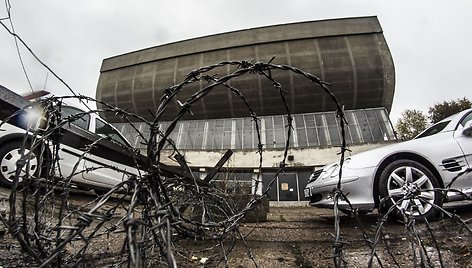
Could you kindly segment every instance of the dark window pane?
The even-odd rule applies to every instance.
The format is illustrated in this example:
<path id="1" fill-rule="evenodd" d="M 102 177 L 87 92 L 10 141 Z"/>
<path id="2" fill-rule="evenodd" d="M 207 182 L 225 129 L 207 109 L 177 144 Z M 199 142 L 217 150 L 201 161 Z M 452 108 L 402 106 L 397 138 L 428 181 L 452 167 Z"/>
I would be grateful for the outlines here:
<path id="1" fill-rule="evenodd" d="M 319 141 L 317 135 L 317 129 L 315 128 L 307 128 L 308 141 L 308 145 L 311 146 L 317 146 L 319 145 Z"/>
<path id="2" fill-rule="evenodd" d="M 325 113 L 326 125 L 329 126 L 336 126 L 338 124 L 337 119 L 334 113 L 327 113 L 326 115 Z"/>
<path id="3" fill-rule="evenodd" d="M 370 143 L 368 142 L 373 142 L 373 139 L 372 134 L 370 128 L 371 127 L 367 124 L 365 123 L 363 124 L 359 124 L 360 130 L 361 128 L 362 135 L 364 142 Z"/>
<path id="4" fill-rule="evenodd" d="M 304 115 L 304 117 L 305 123 L 307 128 L 314 127 L 315 127 L 315 119 L 312 114 L 308 115 Z"/>
<path id="5" fill-rule="evenodd" d="M 324 116 L 321 114 L 315 114 L 315 124 L 317 127 L 321 127 L 326 126 L 326 121 L 325 123 Z"/>
<path id="6" fill-rule="evenodd" d="M 352 142 L 356 144 L 357 143 L 361 143 L 363 142 L 362 137 L 360 134 L 360 130 L 358 125 L 353 123 L 350 123 L 348 126 L 352 138 Z"/>
<path id="7" fill-rule="evenodd" d="M 339 145 L 341 144 L 341 140 L 339 132 L 337 126 L 330 126 L 329 125 L 328 130 L 330 137 L 331 145 Z"/>
<path id="8" fill-rule="evenodd" d="M 293 115 L 294 121 L 296 125 L 297 128 L 304 128 L 305 126 L 304 120 L 304 116 L 302 115 L 300 115 L 296 114 L 298 115 Z"/>
<path id="9" fill-rule="evenodd" d="M 74 107 L 65 106 L 61 108 L 61 117 L 65 119 L 72 115 L 76 115 L 79 117 L 74 117 L 74 121 L 72 121 L 72 123 L 86 130 L 89 130 L 88 126 L 89 126 L 90 119 L 90 115 L 88 114 L 82 114 L 85 112 L 81 110 Z"/>
<path id="10" fill-rule="evenodd" d="M 472 121 L 472 113 L 469 113 L 465 118 L 464 117 L 460 123 L 463 127 L 467 124 L 466 123 L 470 121 L 471 119 Z"/>
<path id="11" fill-rule="evenodd" d="M 319 146 L 325 146 L 330 145 L 330 142 L 329 137 L 327 133 L 327 128 L 325 127 L 317 127 L 316 130 L 318 134 L 319 140 Z"/>
<path id="12" fill-rule="evenodd" d="M 379 124 L 377 123 L 375 123 L 370 125 L 374 141 L 377 142 L 383 141 L 383 133 L 381 129 Z"/>
<path id="13" fill-rule="evenodd" d="M 371 124 L 377 123 L 378 121 L 377 119 L 374 111 L 370 109 L 366 110 L 365 111 L 365 112 L 368 122 Z"/>
<path id="14" fill-rule="evenodd" d="M 122 136 L 118 131 L 103 121 L 99 119 L 95 119 L 95 133 L 103 137 L 105 136 L 109 137 L 114 141 L 120 143 L 125 146 L 129 146 L 127 141 Z"/>
<path id="15" fill-rule="evenodd" d="M 263 192 L 267 191 L 267 195 L 270 201 L 278 201 L 278 182 L 276 176 L 275 178 L 275 173 L 263 173 L 262 176 Z"/>
<path id="16" fill-rule="evenodd" d="M 307 140 L 306 132 L 305 128 L 297 128 L 296 131 L 297 138 L 298 142 L 298 146 L 301 147 L 306 147 L 308 145 Z"/>
<path id="17" fill-rule="evenodd" d="M 285 137 L 284 129 L 282 128 L 276 128 L 274 131 L 274 136 L 275 134 L 274 141 L 274 147 L 277 148 L 282 148 L 284 147 L 286 142 Z"/>
<path id="18" fill-rule="evenodd" d="M 359 124 L 363 124 L 367 123 L 367 118 L 365 113 L 364 110 L 358 110 L 360 111 L 355 111 L 355 112 L 357 119 L 357 120 Z"/>

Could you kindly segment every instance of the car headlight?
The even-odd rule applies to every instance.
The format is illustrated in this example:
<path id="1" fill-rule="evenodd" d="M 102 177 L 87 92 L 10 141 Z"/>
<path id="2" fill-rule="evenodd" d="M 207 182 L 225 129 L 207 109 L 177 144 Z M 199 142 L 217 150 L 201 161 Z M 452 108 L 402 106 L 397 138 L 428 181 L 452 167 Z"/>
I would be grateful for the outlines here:
<path id="1" fill-rule="evenodd" d="M 334 163 L 324 168 L 322 174 L 321 172 L 320 178 L 321 180 L 330 179 L 335 179 L 339 177 L 340 168 L 340 164 L 338 163 Z M 343 164 L 343 171 L 345 167 L 349 165 L 350 159 L 351 158 L 346 158 Z"/>
<path id="2" fill-rule="evenodd" d="M 47 126 L 47 120 L 44 113 L 43 109 L 39 106 L 34 106 L 25 108 L 19 118 L 21 127 L 31 131 L 44 130 Z"/>
<path id="3" fill-rule="evenodd" d="M 335 164 L 332 164 L 323 169 L 323 172 L 321 173 L 320 178 L 322 180 L 329 179 L 339 174 L 339 166 L 337 163 L 333 163 Z"/>
<path id="4" fill-rule="evenodd" d="M 323 169 L 319 169 L 319 170 L 314 171 L 310 176 L 308 180 L 308 183 L 310 183 L 318 179 L 320 175 L 323 171 Z"/>

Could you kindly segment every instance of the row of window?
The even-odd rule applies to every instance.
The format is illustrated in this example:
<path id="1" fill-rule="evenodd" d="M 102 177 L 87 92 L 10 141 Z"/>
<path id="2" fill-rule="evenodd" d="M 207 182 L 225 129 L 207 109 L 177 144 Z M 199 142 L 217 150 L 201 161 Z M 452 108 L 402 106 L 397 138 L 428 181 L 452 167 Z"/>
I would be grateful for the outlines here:
<path id="1" fill-rule="evenodd" d="M 266 148 L 284 148 L 288 139 L 291 148 L 315 147 L 336 146 L 341 144 L 342 138 L 339 120 L 334 112 L 324 112 L 320 113 L 293 114 L 292 128 L 289 136 L 289 123 L 286 115 L 268 116 L 260 116 L 256 124 L 253 118 L 235 118 L 179 121 L 170 137 L 179 149 L 209 150 L 226 149 L 257 149 L 260 142 Z M 345 139 L 348 144 L 356 144 L 371 143 L 394 140 L 395 136 L 385 108 L 374 108 L 370 109 L 344 111 L 348 123 L 345 127 Z M 145 148 L 145 142 L 136 133 L 130 124 L 114 124 L 127 138 L 135 148 Z M 149 128 L 143 123 L 139 123 L 134 126 L 147 138 L 149 134 Z M 170 122 L 162 122 L 159 126 L 163 132 Z"/>

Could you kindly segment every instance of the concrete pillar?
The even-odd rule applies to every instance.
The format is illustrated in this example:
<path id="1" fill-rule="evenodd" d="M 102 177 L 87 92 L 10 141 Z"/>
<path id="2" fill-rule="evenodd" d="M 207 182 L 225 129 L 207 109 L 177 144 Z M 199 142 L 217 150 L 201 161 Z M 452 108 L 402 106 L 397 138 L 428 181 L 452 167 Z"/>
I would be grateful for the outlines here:
<path id="1" fill-rule="evenodd" d="M 263 191 L 262 176 L 262 171 L 261 173 L 260 169 L 255 169 L 253 170 L 252 181 L 252 189 L 251 193 L 253 194 L 262 195 Z"/>
<path id="2" fill-rule="evenodd" d="M 199 168 L 199 175 L 200 173 L 199 178 L 202 180 L 206 178 L 204 177 L 206 177 L 208 173 L 206 168 Z"/>

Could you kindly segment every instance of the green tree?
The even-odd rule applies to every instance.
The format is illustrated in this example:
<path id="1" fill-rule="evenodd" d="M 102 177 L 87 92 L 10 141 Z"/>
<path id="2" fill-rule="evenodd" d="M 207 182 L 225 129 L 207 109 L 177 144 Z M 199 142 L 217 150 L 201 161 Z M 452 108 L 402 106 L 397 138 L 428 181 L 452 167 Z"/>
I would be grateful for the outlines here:
<path id="1" fill-rule="evenodd" d="M 414 110 L 407 109 L 401 114 L 401 118 L 397 122 L 395 127 L 399 138 L 403 140 L 407 140 L 413 138 L 426 128 L 428 124 L 428 120 L 426 115 L 422 111 L 418 110 Z"/>
<path id="2" fill-rule="evenodd" d="M 465 97 L 461 99 L 446 101 L 441 102 L 443 103 L 436 103 L 434 106 L 430 107 L 428 112 L 430 121 L 434 124 L 434 123 L 438 122 L 447 117 L 456 113 L 472 107 L 472 102 L 466 98 Z"/>

